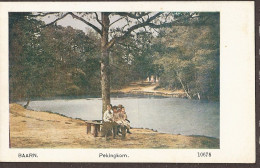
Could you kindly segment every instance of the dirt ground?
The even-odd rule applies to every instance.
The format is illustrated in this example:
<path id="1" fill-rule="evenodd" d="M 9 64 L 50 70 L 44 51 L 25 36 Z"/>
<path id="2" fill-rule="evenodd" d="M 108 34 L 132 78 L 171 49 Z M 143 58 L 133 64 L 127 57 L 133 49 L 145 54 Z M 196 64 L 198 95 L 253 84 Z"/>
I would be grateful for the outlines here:
<path id="1" fill-rule="evenodd" d="M 10 104 L 10 144 L 11 148 L 187 148 L 185 149 L 194 148 L 219 148 L 219 139 L 200 136 L 189 136 L 160 133 L 147 129 L 131 129 L 132 134 L 127 134 L 126 139 L 123 141 L 119 135 L 116 139 L 109 139 L 107 142 L 104 137 L 94 137 L 90 134 L 86 134 L 86 124 L 84 121 L 77 119 L 73 119 L 53 113 L 27 110 L 22 106 L 17 104 Z"/>

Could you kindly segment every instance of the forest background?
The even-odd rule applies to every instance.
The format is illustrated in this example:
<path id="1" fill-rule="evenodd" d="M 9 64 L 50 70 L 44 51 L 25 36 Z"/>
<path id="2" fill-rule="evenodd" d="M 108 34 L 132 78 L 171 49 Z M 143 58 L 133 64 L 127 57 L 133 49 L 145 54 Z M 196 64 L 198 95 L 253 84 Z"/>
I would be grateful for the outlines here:
<path id="1" fill-rule="evenodd" d="M 69 27 L 64 27 L 56 24 L 48 25 L 44 22 L 34 17 L 30 17 L 31 13 L 23 13 L 9 13 L 9 80 L 10 102 L 18 100 L 29 100 L 35 98 L 43 98 L 59 96 L 75 96 L 84 95 L 101 96 L 100 65 L 100 61 L 101 53 L 100 49 L 101 41 L 98 33 L 90 30 L 86 32 Z M 159 87 L 171 90 L 176 90 L 181 89 L 185 91 L 188 98 L 198 98 L 212 100 L 219 100 L 219 64 L 220 60 L 219 43 L 220 45 L 219 13 L 200 13 L 204 20 L 198 24 L 189 23 L 184 26 L 174 26 L 162 28 L 156 31 L 156 33 L 148 31 L 144 28 L 130 35 L 123 41 L 117 42 L 112 48 L 109 53 L 110 85 L 111 89 L 116 90 L 128 85 L 132 82 L 137 81 L 144 80 L 153 75 L 159 78 Z"/>

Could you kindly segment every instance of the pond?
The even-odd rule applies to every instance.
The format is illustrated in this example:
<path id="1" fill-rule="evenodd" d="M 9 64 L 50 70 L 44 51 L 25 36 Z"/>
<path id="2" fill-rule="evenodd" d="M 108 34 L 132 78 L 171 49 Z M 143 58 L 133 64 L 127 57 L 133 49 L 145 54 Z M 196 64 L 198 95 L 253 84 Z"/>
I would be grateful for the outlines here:
<path id="1" fill-rule="evenodd" d="M 175 134 L 190 135 L 198 135 L 219 138 L 220 132 L 220 107 L 219 102 L 214 102 L 198 100 L 191 100 L 179 98 L 169 98 L 154 96 L 118 95 L 113 95 L 111 99 L 112 105 L 116 105 L 121 104 L 125 106 L 128 117 L 131 122 L 131 127 L 140 128 L 147 128 L 157 130 L 158 132 Z M 32 109 L 38 111 L 49 111 L 58 113 L 73 118 L 79 118 L 85 120 L 102 120 L 101 106 L 102 106 L 101 98 L 95 98 L 79 97 L 77 98 L 56 98 L 49 100 L 35 100 L 30 102 L 28 109 Z M 25 104 L 25 102 L 17 102 L 20 104 Z"/>

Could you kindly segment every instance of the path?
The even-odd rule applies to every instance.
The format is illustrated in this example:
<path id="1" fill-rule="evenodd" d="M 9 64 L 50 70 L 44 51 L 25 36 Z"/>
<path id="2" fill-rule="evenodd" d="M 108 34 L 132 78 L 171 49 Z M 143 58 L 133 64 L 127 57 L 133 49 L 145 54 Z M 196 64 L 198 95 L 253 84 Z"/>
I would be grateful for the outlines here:
<path id="1" fill-rule="evenodd" d="M 121 93 L 136 94 L 148 94 L 161 96 L 178 97 L 186 97 L 186 95 L 184 91 L 182 90 L 169 90 L 162 88 L 158 88 L 158 83 L 146 82 L 141 81 L 137 82 L 133 82 L 128 85 L 128 86 L 121 88 L 123 89 L 115 90 L 110 91 L 113 93 L 117 93 L 117 92 Z"/>

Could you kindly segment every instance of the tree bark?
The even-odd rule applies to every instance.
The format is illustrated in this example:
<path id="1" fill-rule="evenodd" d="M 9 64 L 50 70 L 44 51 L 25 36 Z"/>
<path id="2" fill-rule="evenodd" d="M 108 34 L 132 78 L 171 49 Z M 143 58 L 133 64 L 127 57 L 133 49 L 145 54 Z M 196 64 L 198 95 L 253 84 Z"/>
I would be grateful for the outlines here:
<path id="1" fill-rule="evenodd" d="M 105 13 L 101 13 L 102 17 L 102 26 L 101 45 L 101 81 L 102 99 L 102 120 L 103 118 L 104 113 L 106 110 L 106 108 L 109 103 L 110 105 L 110 77 L 109 58 L 109 52 L 107 47 L 108 41 L 109 20 L 109 14 L 104 12 Z"/>
<path id="2" fill-rule="evenodd" d="M 198 91 L 198 94 L 197 92 L 198 100 L 200 100 L 200 95 Z"/>
<path id="3" fill-rule="evenodd" d="M 30 100 L 31 99 L 28 99 L 26 104 L 24 106 L 25 109 L 29 106 Z"/>
<path id="4" fill-rule="evenodd" d="M 178 72 L 176 72 L 178 80 L 179 80 L 188 98 L 189 99 L 191 99 L 191 97 L 185 87 L 180 77 Z"/>

